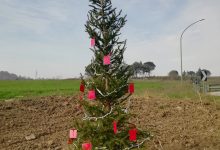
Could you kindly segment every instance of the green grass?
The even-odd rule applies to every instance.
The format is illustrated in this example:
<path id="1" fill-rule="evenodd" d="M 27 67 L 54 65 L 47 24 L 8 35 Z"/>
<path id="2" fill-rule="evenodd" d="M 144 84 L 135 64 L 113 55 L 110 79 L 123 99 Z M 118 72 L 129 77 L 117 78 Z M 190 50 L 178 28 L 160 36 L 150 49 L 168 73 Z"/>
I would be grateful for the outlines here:
<path id="1" fill-rule="evenodd" d="M 208 94 L 199 94 L 195 91 L 191 82 L 189 81 L 184 81 L 182 85 L 180 81 L 168 80 L 134 80 L 136 89 L 135 94 L 135 95 L 139 96 L 152 97 L 160 98 L 175 99 L 185 99 L 183 100 L 192 99 L 197 100 L 201 98 L 203 100 L 216 100 L 220 101 L 220 97 L 207 95 Z"/>
<path id="2" fill-rule="evenodd" d="M 57 95 L 72 95 L 76 94 L 79 90 L 79 88 L 80 80 L 26 80 L 22 81 L 17 80 L 19 81 L 0 81 L 0 100 L 11 99 L 18 99 L 22 98 L 42 96 Z M 138 96 L 147 96 L 159 98 L 180 99 L 199 99 L 199 95 L 195 92 L 191 83 L 189 82 L 185 82 L 181 85 L 180 81 L 158 80 L 134 80 L 135 86 L 135 95 Z M 207 95 L 201 94 L 202 98 L 205 99 L 216 100 L 220 100 L 220 97 L 209 96 Z"/>
<path id="3" fill-rule="evenodd" d="M 16 81 L 0 81 L 0 99 L 22 98 L 25 97 L 45 96 L 52 95 L 68 95 L 76 93 L 78 91 L 80 82 L 79 80 L 27 80 L 21 81 L 23 80 L 18 80 Z"/>
<path id="4" fill-rule="evenodd" d="M 188 96 L 192 98 L 195 94 L 195 92 L 194 92 L 191 84 L 187 82 L 181 85 L 180 81 L 159 80 L 158 80 L 137 80 L 135 81 L 136 89 L 136 93 L 137 95 L 141 95 L 144 93 L 146 93 L 150 95 L 150 96 L 174 98 L 184 98 L 188 97 Z"/>

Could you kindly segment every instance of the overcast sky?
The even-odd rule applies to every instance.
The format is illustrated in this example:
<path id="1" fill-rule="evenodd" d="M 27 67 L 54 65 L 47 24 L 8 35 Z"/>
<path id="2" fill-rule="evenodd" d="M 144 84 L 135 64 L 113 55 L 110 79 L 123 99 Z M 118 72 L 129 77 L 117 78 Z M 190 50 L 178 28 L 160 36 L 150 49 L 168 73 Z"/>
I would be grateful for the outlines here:
<path id="1" fill-rule="evenodd" d="M 90 40 L 85 32 L 84 25 L 87 19 L 87 13 L 90 8 L 88 6 L 88 0 L 0 0 L 0 69 L 25 76 L 34 77 L 37 69 L 38 77 L 48 77 L 46 78 L 59 77 L 65 78 L 72 77 L 77 77 L 80 73 L 84 73 L 85 66 L 89 64 L 93 54 L 89 49 L 90 45 Z M 112 0 L 114 6 L 123 10 L 123 14 L 127 14 L 127 25 L 123 28 L 121 39 L 127 39 L 128 41 L 125 53 L 125 60 L 129 65 L 135 61 L 140 61 L 144 62 L 151 61 L 155 62 L 156 68 L 152 75 L 167 75 L 170 70 L 176 70 L 180 72 L 180 54 L 179 41 L 181 32 L 190 24 L 200 19 L 205 19 L 205 21 L 200 22 L 188 29 L 184 35 L 183 42 L 183 70 L 198 70 L 199 67 L 209 69 L 215 77 L 220 74 L 220 0 Z"/>

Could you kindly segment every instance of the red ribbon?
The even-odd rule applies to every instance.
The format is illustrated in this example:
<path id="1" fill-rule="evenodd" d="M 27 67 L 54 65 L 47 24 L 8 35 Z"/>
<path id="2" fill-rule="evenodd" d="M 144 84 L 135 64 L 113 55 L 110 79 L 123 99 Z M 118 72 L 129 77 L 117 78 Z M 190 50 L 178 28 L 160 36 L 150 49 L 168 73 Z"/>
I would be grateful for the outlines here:
<path id="1" fill-rule="evenodd" d="M 90 143 L 83 143 L 82 145 L 82 149 L 85 150 L 92 150 L 92 144 Z"/>
<path id="2" fill-rule="evenodd" d="M 129 86 L 128 90 L 130 94 L 134 93 L 134 83 L 130 83 Z"/>
<path id="3" fill-rule="evenodd" d="M 84 84 L 81 84 L 80 87 L 80 91 L 83 92 L 84 92 L 85 88 Z"/>
<path id="4" fill-rule="evenodd" d="M 117 122 L 115 121 L 113 121 L 113 129 L 115 134 L 117 134 Z"/>
<path id="5" fill-rule="evenodd" d="M 69 138 L 67 143 L 70 144 L 74 143 L 73 142 L 73 139 Z"/>
<path id="6" fill-rule="evenodd" d="M 135 128 L 130 130 L 129 131 L 129 140 L 132 141 L 136 141 L 136 140 L 137 136 L 136 138 L 137 134 L 137 129 Z"/>

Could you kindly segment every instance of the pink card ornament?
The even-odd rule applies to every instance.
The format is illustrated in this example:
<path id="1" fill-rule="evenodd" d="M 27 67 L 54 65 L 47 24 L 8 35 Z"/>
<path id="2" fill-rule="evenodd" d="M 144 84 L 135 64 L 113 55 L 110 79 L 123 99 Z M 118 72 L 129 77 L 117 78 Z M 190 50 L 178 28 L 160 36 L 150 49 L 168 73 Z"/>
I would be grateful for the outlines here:
<path id="1" fill-rule="evenodd" d="M 106 55 L 108 56 L 104 56 L 103 61 L 104 65 L 110 65 L 111 64 L 110 59 L 110 55 Z"/>
<path id="2" fill-rule="evenodd" d="M 82 146 L 82 150 L 92 150 L 92 144 L 90 143 L 83 143 Z"/>
<path id="3" fill-rule="evenodd" d="M 95 45 L 95 38 L 92 38 L 91 41 L 91 47 L 94 47 Z"/>
<path id="4" fill-rule="evenodd" d="M 71 129 L 69 133 L 69 138 L 72 139 L 76 139 L 77 137 L 77 130 L 75 129 Z"/>
<path id="5" fill-rule="evenodd" d="M 95 90 L 90 90 L 88 93 L 88 99 L 92 100 L 96 99 L 96 97 Z"/>

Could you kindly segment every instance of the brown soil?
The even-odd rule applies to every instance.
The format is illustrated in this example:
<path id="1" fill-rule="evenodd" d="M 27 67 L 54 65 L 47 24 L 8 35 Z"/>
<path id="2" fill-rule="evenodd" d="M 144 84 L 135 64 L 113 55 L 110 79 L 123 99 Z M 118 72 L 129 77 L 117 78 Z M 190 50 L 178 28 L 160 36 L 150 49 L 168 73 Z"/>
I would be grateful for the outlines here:
<path id="1" fill-rule="evenodd" d="M 130 120 L 141 128 L 149 130 L 154 137 L 146 143 L 148 149 L 167 149 L 171 150 L 186 149 L 201 149 L 220 150 L 220 105 L 216 104 L 213 102 L 206 102 L 200 103 L 199 101 L 183 100 L 164 100 L 149 98 L 133 98 L 132 103 L 131 112 L 137 115 L 134 119 Z M 0 102 L 0 149 L 14 150 L 18 149 L 22 150 L 27 149 L 52 149 L 54 150 L 67 149 L 68 130 L 72 127 L 72 120 L 76 117 L 80 117 L 80 112 L 77 104 L 76 97 L 62 97 L 54 96 L 52 97 L 44 97 L 33 100 L 10 101 L 4 102 Z"/>

